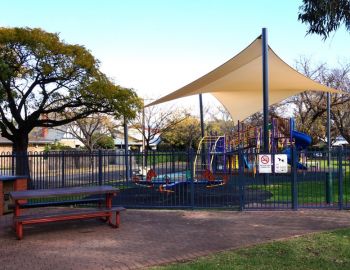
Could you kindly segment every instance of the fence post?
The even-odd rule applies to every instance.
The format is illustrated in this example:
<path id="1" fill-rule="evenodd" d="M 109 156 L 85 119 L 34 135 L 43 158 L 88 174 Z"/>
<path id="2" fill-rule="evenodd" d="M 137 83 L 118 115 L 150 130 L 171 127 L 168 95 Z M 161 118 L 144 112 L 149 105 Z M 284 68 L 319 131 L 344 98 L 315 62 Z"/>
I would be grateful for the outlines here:
<path id="1" fill-rule="evenodd" d="M 131 179 L 133 176 L 133 158 L 136 158 L 134 157 L 136 156 L 133 157 L 133 153 L 131 150 L 129 153 L 129 175 Z"/>
<path id="2" fill-rule="evenodd" d="M 297 174 L 297 160 L 298 154 L 296 149 L 294 145 L 292 147 L 292 165 L 291 169 L 292 171 L 291 188 L 292 204 L 292 208 L 293 210 L 297 210 L 298 208 L 298 193 Z"/>
<path id="3" fill-rule="evenodd" d="M 65 153 L 63 150 L 61 153 L 61 183 L 62 187 L 65 187 Z"/>
<path id="4" fill-rule="evenodd" d="M 98 152 L 98 179 L 99 185 L 102 185 L 102 168 L 103 170 L 102 163 L 102 151 L 101 148 Z"/>
<path id="5" fill-rule="evenodd" d="M 243 153 L 242 149 L 239 149 L 238 152 L 239 173 L 239 203 L 240 211 L 243 211 L 245 207 L 245 196 L 244 191 L 245 193 L 244 180 L 244 170 Z"/>
<path id="6" fill-rule="evenodd" d="M 12 165 L 11 170 L 12 175 L 15 175 L 15 160 L 16 152 L 12 152 L 12 161 L 11 159 L 12 164 L 10 165 Z"/>
<path id="7" fill-rule="evenodd" d="M 175 152 L 172 148 L 171 155 L 171 162 L 172 166 L 171 164 L 172 168 L 171 166 L 171 172 L 174 173 L 175 173 Z"/>
<path id="8" fill-rule="evenodd" d="M 130 179 L 129 166 L 129 156 L 128 149 L 125 149 L 124 158 L 125 167 L 125 171 L 126 181 L 128 185 Z"/>
<path id="9" fill-rule="evenodd" d="M 339 210 L 343 210 L 343 173 L 342 154 L 342 150 L 343 149 L 339 148 L 338 153 L 338 202 Z"/>
<path id="10" fill-rule="evenodd" d="M 190 196 L 191 206 L 193 210 L 195 206 L 194 195 L 194 169 L 193 150 L 194 149 L 190 148 L 188 153 L 190 166 L 190 182 L 191 194 L 190 192 L 191 198 Z"/>
<path id="11" fill-rule="evenodd" d="M 154 150 L 152 153 L 152 163 L 153 169 L 155 172 L 156 168 L 156 153 Z M 159 160 L 159 156 L 158 154 L 158 158 Z M 163 157 L 160 158 L 163 159 Z"/>

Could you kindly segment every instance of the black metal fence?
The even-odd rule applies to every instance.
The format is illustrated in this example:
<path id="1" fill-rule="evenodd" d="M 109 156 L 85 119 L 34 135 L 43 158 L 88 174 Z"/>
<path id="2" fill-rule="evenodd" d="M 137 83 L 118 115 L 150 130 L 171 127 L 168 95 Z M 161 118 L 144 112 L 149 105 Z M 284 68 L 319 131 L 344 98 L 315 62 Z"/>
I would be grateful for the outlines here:
<path id="1" fill-rule="evenodd" d="M 75 186 L 108 184 L 120 188 L 120 193 L 114 200 L 115 204 L 133 208 L 201 208 L 250 209 L 278 209 L 319 208 L 342 209 L 350 208 L 350 154 L 349 150 L 338 148 L 331 151 L 298 151 L 294 149 L 290 152 L 288 170 L 285 174 L 273 172 L 268 174 L 259 173 L 258 166 L 258 154 L 239 151 L 228 153 L 197 153 L 193 151 L 179 152 L 149 152 L 147 156 L 143 153 L 116 151 L 105 151 L 87 152 L 79 151 L 28 153 L 26 157 L 31 189 L 54 188 Z M 0 157 L 0 175 L 14 175 L 16 171 L 16 163 L 20 154 L 2 153 Z"/>

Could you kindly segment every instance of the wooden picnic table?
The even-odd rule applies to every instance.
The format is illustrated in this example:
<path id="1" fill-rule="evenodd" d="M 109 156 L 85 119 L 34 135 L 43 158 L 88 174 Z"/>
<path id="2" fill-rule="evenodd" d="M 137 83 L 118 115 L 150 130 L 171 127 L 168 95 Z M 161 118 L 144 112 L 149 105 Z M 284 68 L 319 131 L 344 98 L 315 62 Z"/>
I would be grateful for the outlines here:
<path id="1" fill-rule="evenodd" d="M 23 225 L 69 220 L 93 218 L 106 218 L 106 221 L 111 225 L 113 225 L 111 220 L 112 212 L 116 212 L 116 216 L 115 227 L 118 227 L 120 222 L 119 212 L 125 210 L 123 207 L 112 207 L 112 200 L 113 196 L 116 196 L 119 190 L 117 188 L 110 186 L 104 185 L 100 186 L 74 187 L 66 188 L 44 189 L 34 190 L 26 190 L 10 192 L 10 196 L 15 204 L 15 209 L 13 219 L 13 225 L 15 228 L 18 239 L 22 239 L 23 235 Z M 21 207 L 30 199 L 39 199 L 56 198 L 58 199 L 63 198 L 62 202 L 65 202 L 65 199 L 70 196 L 77 196 L 79 195 L 86 196 L 97 195 L 101 195 L 105 196 L 105 202 L 104 207 L 99 206 L 98 208 L 79 208 L 75 210 L 68 210 L 64 209 L 64 211 L 52 213 L 42 213 L 31 215 L 22 215 Z"/>
<path id="2" fill-rule="evenodd" d="M 22 190 L 26 190 L 27 188 L 28 177 L 24 175 L 15 175 L 17 176 L 9 175 L 0 175 L 0 216 L 4 214 L 5 213 L 9 212 L 9 205 L 10 201 L 9 200 L 8 193 L 11 191 Z"/>

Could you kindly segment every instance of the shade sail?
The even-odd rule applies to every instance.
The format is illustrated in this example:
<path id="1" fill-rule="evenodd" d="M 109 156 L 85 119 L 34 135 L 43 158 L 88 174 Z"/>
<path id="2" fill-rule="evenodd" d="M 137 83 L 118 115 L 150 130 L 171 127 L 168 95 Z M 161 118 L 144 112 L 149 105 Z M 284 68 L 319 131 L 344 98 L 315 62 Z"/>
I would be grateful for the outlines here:
<path id="1" fill-rule="evenodd" d="M 263 106 L 262 85 L 262 41 L 260 36 L 245 49 L 225 63 L 202 77 L 183 87 L 147 105 L 146 107 L 184 97 L 202 93 L 210 93 L 222 103 L 235 120 L 243 120 L 256 112 L 261 111 Z M 301 74 L 288 65 L 269 47 L 268 59 L 269 67 L 269 104 L 272 105 L 287 98 L 305 91 L 321 91 L 335 93 L 344 93 L 338 90 L 325 86 L 310 79 Z"/>

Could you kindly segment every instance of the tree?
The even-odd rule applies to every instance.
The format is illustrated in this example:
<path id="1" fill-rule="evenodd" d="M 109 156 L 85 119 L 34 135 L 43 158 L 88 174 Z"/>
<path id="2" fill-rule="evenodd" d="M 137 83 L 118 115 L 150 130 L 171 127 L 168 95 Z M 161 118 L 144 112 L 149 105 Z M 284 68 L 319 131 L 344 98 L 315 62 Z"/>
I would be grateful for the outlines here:
<path id="1" fill-rule="evenodd" d="M 134 91 L 114 85 L 104 74 L 100 72 L 98 62 L 87 49 L 82 46 L 68 44 L 60 40 L 58 34 L 49 33 L 40 29 L 20 28 L 0 28 L 0 125 L 1 135 L 13 142 L 13 151 L 26 153 L 28 145 L 28 135 L 34 127 L 54 127 L 66 124 L 76 120 L 84 118 L 94 113 L 113 113 L 118 116 L 125 115 L 134 116 L 140 104 L 139 100 Z M 23 168 L 17 166 L 17 173 L 24 173 Z"/>
<path id="2" fill-rule="evenodd" d="M 177 124 L 181 122 L 188 117 L 189 114 L 184 110 L 178 110 L 176 111 L 171 108 L 163 109 L 159 106 L 151 106 L 144 109 L 138 113 L 136 117 L 132 123 L 132 126 L 138 130 L 142 135 L 145 142 L 145 147 L 144 151 L 145 159 L 145 166 L 147 166 L 147 160 L 148 150 L 151 150 L 150 144 L 154 141 L 156 137 L 165 132 L 169 130 Z"/>
<path id="3" fill-rule="evenodd" d="M 105 134 L 101 134 L 97 133 L 96 135 L 95 133 L 93 137 L 98 137 L 98 138 L 96 142 L 96 148 L 101 149 L 114 149 L 115 145 L 114 142 L 114 138 L 113 140 L 112 136 Z"/>
<path id="4" fill-rule="evenodd" d="M 77 138 L 80 142 L 84 144 L 85 148 L 89 151 L 93 151 L 99 143 L 99 140 L 110 134 L 112 129 L 113 129 L 114 125 L 112 121 L 108 115 L 95 114 L 88 117 L 74 121 L 62 127 L 56 128 L 59 130 L 72 135 L 73 137 Z"/>
<path id="5" fill-rule="evenodd" d="M 312 137 L 314 145 L 326 139 L 326 126 L 325 128 L 327 106 L 326 93 L 322 92 L 317 92 L 307 91 L 309 92 L 304 92 L 297 96 L 293 97 L 288 101 L 294 105 L 295 109 L 294 115 L 295 114 L 297 129 L 308 134 Z M 323 84 L 333 88 L 348 91 L 350 90 L 350 65 L 344 65 L 337 68 L 329 69 L 326 64 L 320 64 L 313 69 L 309 59 L 301 59 L 297 64 L 297 69 L 308 77 Z M 347 119 L 346 115 L 350 112 L 350 96 L 346 94 L 331 94 L 331 108 L 332 120 L 335 125 L 331 125 L 331 139 L 333 142 L 339 134 L 343 134 L 344 138 L 346 138 L 346 126 L 345 122 Z"/>
<path id="6" fill-rule="evenodd" d="M 188 113 L 186 111 L 178 110 L 176 111 L 171 108 L 165 110 L 158 106 L 152 106 L 146 108 L 138 113 L 133 123 L 133 127 L 135 127 L 142 135 L 145 141 L 145 150 L 150 150 L 150 146 L 151 142 L 155 140 L 156 136 L 169 130 L 176 125 L 188 117 Z"/>
<path id="7" fill-rule="evenodd" d="M 339 102 L 339 105 L 332 106 L 331 111 L 332 118 L 336 127 L 340 134 L 349 144 L 350 142 L 350 99 L 349 95 L 337 94 L 337 98 L 345 102 Z M 350 92 L 350 64 L 341 66 L 343 67 L 336 69 L 332 71 L 332 76 L 336 87 L 345 91 Z"/>
<path id="8" fill-rule="evenodd" d="M 207 134 L 216 133 L 220 135 L 227 134 L 227 135 L 232 133 L 234 129 L 235 125 L 235 124 L 229 112 L 222 106 L 215 106 L 217 107 L 213 109 L 209 109 L 207 113 L 210 115 L 211 120 L 209 120 L 206 124 L 206 132 Z"/>
<path id="9" fill-rule="evenodd" d="M 173 148 L 180 150 L 185 150 L 191 148 L 197 149 L 199 141 L 201 137 L 200 122 L 198 119 L 191 116 L 178 123 L 173 126 L 168 130 L 162 133 L 161 137 L 164 142 L 169 145 Z"/>
<path id="10" fill-rule="evenodd" d="M 299 20 L 309 25 L 309 28 L 306 34 L 315 33 L 322 36 L 324 40 L 328 38 L 330 33 L 337 30 L 341 24 L 344 24 L 347 30 L 350 31 L 350 0 L 303 0 L 303 5 L 299 7 L 298 21 Z"/>

